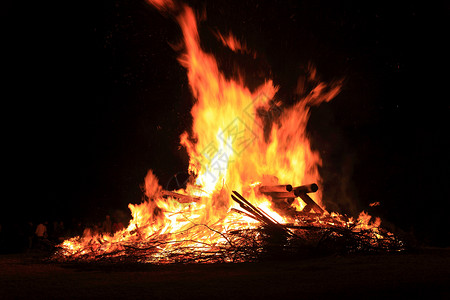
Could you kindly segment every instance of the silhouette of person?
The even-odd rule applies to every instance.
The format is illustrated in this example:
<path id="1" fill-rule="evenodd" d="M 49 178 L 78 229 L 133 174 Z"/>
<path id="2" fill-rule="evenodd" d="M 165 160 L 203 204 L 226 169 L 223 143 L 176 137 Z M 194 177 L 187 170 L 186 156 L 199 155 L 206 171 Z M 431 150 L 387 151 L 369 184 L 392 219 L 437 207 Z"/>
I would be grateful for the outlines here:
<path id="1" fill-rule="evenodd" d="M 35 234 L 37 238 L 36 244 L 38 248 L 40 248 L 45 249 L 45 248 L 47 245 L 48 240 L 47 239 L 48 235 L 47 230 L 47 226 L 45 226 L 49 223 L 46 221 L 42 223 L 39 223 L 36 229 Z"/>
<path id="2" fill-rule="evenodd" d="M 35 233 L 38 238 L 39 239 L 43 239 L 47 238 L 47 229 L 46 224 L 48 224 L 48 222 L 46 221 L 42 223 L 39 223 L 36 229 Z"/>

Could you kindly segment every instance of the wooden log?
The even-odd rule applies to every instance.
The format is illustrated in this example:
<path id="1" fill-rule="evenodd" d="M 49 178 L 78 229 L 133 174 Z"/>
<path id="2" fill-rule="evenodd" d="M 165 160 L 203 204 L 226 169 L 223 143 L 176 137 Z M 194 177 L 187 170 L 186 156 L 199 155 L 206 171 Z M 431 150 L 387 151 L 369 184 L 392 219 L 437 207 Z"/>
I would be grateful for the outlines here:
<path id="1" fill-rule="evenodd" d="M 272 224 L 276 224 L 278 223 L 269 216 L 259 209 L 254 206 L 247 200 L 241 195 L 237 192 L 233 191 L 234 195 L 231 195 L 232 199 L 238 203 L 244 210 L 246 210 L 257 217 L 264 223 L 268 224 L 268 225 Z"/>
<path id="2" fill-rule="evenodd" d="M 272 202 L 276 204 L 285 203 L 291 205 L 295 200 L 295 198 L 272 198 Z"/>
<path id="3" fill-rule="evenodd" d="M 276 230 L 284 234 L 293 235 L 293 233 L 262 210 L 252 205 L 252 204 L 236 191 L 232 191 L 233 193 L 230 197 L 242 207 L 245 210 L 256 217 L 263 223 Z"/>
<path id="4" fill-rule="evenodd" d="M 270 193 L 264 193 L 264 194 L 269 196 L 273 198 L 271 199 L 277 199 L 292 198 L 296 198 L 297 196 L 292 192 L 272 192 Z"/>
<path id="5" fill-rule="evenodd" d="M 306 193 L 299 193 L 298 195 L 306 204 L 306 205 L 302 211 L 307 212 L 313 210 L 318 213 L 323 214 L 324 210 L 318 205 L 316 204 L 314 200 L 309 197 Z"/>
<path id="6" fill-rule="evenodd" d="M 174 192 L 170 191 L 162 190 L 161 194 L 163 195 L 161 196 L 167 196 L 171 197 L 176 198 L 178 202 L 183 203 L 187 203 L 196 202 L 200 200 L 200 197 L 198 197 L 187 195 L 181 194 Z"/>
<path id="7" fill-rule="evenodd" d="M 244 215 L 258 221 L 260 221 L 262 220 L 253 215 L 245 211 L 240 210 L 235 208 L 231 208 L 231 211 Z"/>
<path id="8" fill-rule="evenodd" d="M 293 188 L 293 193 L 297 195 L 295 196 L 299 196 L 300 193 L 313 193 L 317 191 L 318 189 L 318 185 L 314 183 L 311 184 L 299 186 Z"/>
<path id="9" fill-rule="evenodd" d="M 260 192 L 267 195 L 271 196 L 273 199 L 278 198 L 294 198 L 298 197 L 302 193 L 312 193 L 317 192 L 318 188 L 317 184 L 313 183 L 313 184 L 304 185 L 295 187 L 293 189 L 291 185 L 264 186 L 260 186 Z M 290 191 L 287 190 L 290 189 Z"/>
<path id="10" fill-rule="evenodd" d="M 291 184 L 290 186 L 289 184 L 287 185 L 275 185 L 267 186 L 262 185 L 259 189 L 261 193 L 265 193 L 280 192 L 291 192 L 293 188 Z"/>

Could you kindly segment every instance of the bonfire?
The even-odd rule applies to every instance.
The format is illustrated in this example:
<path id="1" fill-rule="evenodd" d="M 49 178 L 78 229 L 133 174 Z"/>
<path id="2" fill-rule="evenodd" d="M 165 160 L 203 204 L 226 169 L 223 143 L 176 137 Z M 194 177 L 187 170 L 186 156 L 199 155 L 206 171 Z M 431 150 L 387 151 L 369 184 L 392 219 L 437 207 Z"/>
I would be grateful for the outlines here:
<path id="1" fill-rule="evenodd" d="M 171 1 L 151 0 L 150 4 L 167 14 L 172 14 L 181 28 L 184 48 L 178 59 L 186 70 L 194 101 L 191 112 L 193 119 L 192 127 L 180 136 L 180 145 L 185 148 L 190 158 L 189 167 L 190 179 L 183 188 L 175 191 L 164 190 L 151 169 L 146 175 L 144 187 L 144 200 L 139 204 L 129 204 L 132 218 L 127 227 L 111 235 L 93 234 L 87 231 L 84 235 L 64 241 L 53 256 L 57 261 L 130 261 L 159 264 L 170 263 L 241 262 L 262 260 L 266 257 L 297 256 L 307 250 L 318 251 L 329 249 L 342 252 L 373 251 L 398 251 L 404 248 L 403 243 L 392 234 L 380 227 L 380 218 L 373 218 L 364 212 L 354 218 L 327 211 L 322 201 L 321 185 L 322 181 L 318 169 L 322 162 L 318 152 L 312 150 L 306 129 L 311 107 L 330 101 L 339 93 L 342 81 L 322 82 L 313 66 L 309 66 L 307 78 L 308 87 L 294 105 L 286 106 L 277 95 L 278 88 L 269 77 L 263 84 L 252 90 L 247 86 L 238 70 L 233 78 L 223 75 L 213 54 L 205 52 L 200 45 L 197 14 L 188 6 Z M 256 55 L 256 51 L 251 50 L 231 34 L 216 33 L 217 39 L 232 51 Z"/>

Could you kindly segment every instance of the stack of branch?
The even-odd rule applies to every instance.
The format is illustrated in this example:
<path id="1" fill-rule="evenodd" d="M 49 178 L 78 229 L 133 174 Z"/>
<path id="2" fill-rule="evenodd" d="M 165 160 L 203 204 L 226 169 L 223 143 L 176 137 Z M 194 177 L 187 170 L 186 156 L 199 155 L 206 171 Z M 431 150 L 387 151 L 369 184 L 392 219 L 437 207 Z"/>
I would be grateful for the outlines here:
<path id="1" fill-rule="evenodd" d="M 236 191 L 233 191 L 231 198 L 240 205 L 241 208 L 245 210 L 244 212 L 234 209 L 234 211 L 240 212 L 245 214 L 259 221 L 267 227 L 267 228 L 279 233 L 287 235 L 292 235 L 292 232 L 286 227 L 278 222 L 260 208 L 256 207 L 252 204 Z"/>
<path id="2" fill-rule="evenodd" d="M 248 216 L 260 222 L 262 226 L 258 228 L 245 228 L 226 231 L 217 230 L 206 224 L 193 224 L 190 228 L 177 233 L 161 235 L 157 233 L 148 237 L 141 236 L 138 228 L 134 233 L 137 237 L 127 242 L 115 242 L 105 247 L 109 242 L 99 237 L 91 240 L 86 247 L 74 253 L 69 249 L 62 247 L 55 254 L 52 260 L 62 262 L 142 262 L 159 264 L 164 263 L 205 263 L 257 261 L 263 258 L 267 253 L 285 255 L 290 253 L 297 255 L 307 249 L 346 253 L 352 252 L 395 251 L 404 249 L 405 244 L 393 235 L 379 229 L 373 230 L 358 230 L 344 221 L 323 213 L 324 211 L 307 194 L 318 190 L 316 183 L 302 186 L 293 187 L 289 185 L 261 186 L 260 192 L 271 196 L 274 201 L 299 197 L 307 204 L 302 213 L 311 216 L 300 224 L 282 224 L 278 222 L 263 210 L 254 205 L 237 192 L 233 191 L 231 197 L 241 208 L 232 210 Z M 163 196 L 176 198 L 180 202 L 188 203 L 198 201 L 200 198 L 167 191 L 163 191 Z M 210 244 L 199 238 L 195 238 L 202 236 L 205 229 L 211 231 L 211 235 L 221 235 L 224 239 L 219 243 Z"/>
<path id="3" fill-rule="evenodd" d="M 396 251 L 404 249 L 404 243 L 393 235 L 380 229 L 370 230 L 372 229 L 362 230 L 355 228 L 357 224 L 350 226 L 344 225 L 348 223 L 336 217 L 333 217 L 328 214 L 324 214 L 325 211 L 312 200 L 307 194 L 312 192 L 316 192 L 318 188 L 316 184 L 312 184 L 303 186 L 293 187 L 289 185 L 260 186 L 260 192 L 271 196 L 274 202 L 281 199 L 288 199 L 297 196 L 301 198 L 307 205 L 303 210 L 304 216 L 310 216 L 303 225 L 281 224 L 277 222 L 262 210 L 254 206 L 238 193 L 233 191 L 232 199 L 238 203 L 247 215 L 259 221 L 264 225 L 275 229 L 279 232 L 286 231 L 288 239 L 284 241 L 290 250 L 299 250 L 307 245 L 324 250 L 328 252 L 339 252 L 343 253 L 356 252 L 373 252 Z"/>
<path id="4" fill-rule="evenodd" d="M 138 240 L 126 242 L 109 242 L 99 237 L 93 238 L 86 247 L 75 252 L 60 246 L 49 260 L 55 262 L 80 263 L 143 263 L 162 264 L 185 263 L 220 263 L 257 261 L 267 245 L 261 239 L 261 229 L 246 229 L 232 230 L 222 233 L 205 224 L 194 224 L 183 232 L 190 238 L 183 238 L 183 233 L 172 234 L 161 236 L 157 234 L 147 237 L 142 237 Z M 221 235 L 226 241 L 212 244 L 200 239 L 196 240 L 192 239 L 192 235 L 205 230 L 211 231 L 211 235 Z M 80 236 L 74 239 L 81 240 Z M 102 247 L 106 245 L 110 247 Z"/>
<path id="5" fill-rule="evenodd" d="M 323 227 L 319 230 L 321 233 L 316 247 L 320 250 L 334 253 L 339 252 L 344 254 L 351 253 L 389 252 L 397 251 L 401 251 L 405 249 L 405 244 L 397 237 L 381 229 L 378 229 L 378 232 L 368 229 L 356 231 L 351 227 L 343 227 L 332 226 L 328 227 Z"/>

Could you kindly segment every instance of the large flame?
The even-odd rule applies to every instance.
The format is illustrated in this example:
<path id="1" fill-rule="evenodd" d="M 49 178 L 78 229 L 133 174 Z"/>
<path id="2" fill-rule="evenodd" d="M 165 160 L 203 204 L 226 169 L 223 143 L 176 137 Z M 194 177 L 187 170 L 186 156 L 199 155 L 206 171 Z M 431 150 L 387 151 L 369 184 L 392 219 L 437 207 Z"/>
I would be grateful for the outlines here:
<path id="1" fill-rule="evenodd" d="M 248 89 L 237 73 L 236 79 L 227 79 L 220 71 L 213 55 L 201 50 L 194 12 L 188 7 L 184 7 L 184 11 L 177 18 L 183 33 L 186 51 L 179 59 L 181 64 L 186 67 L 191 88 L 196 101 L 191 111 L 193 118 L 192 134 L 184 133 L 181 137 L 181 142 L 186 148 L 190 157 L 190 171 L 197 175 L 196 182 L 207 195 L 212 196 L 216 192 L 223 189 L 232 190 L 242 190 L 255 182 L 262 181 L 264 177 L 270 176 L 278 178 L 279 183 L 291 183 L 300 184 L 321 181 L 317 168 L 320 163 L 318 152 L 312 151 L 306 132 L 306 127 L 309 116 L 309 107 L 332 99 L 339 91 L 339 85 L 328 86 L 320 82 L 306 97 L 290 108 L 281 110 L 278 103 L 273 100 L 278 89 L 270 79 L 252 92 Z M 272 129 L 269 136 L 265 139 L 264 128 L 267 128 L 267 123 L 271 123 Z M 281 112 L 277 116 L 275 112 Z"/>
<path id="2" fill-rule="evenodd" d="M 111 236 L 86 233 L 84 237 L 65 241 L 62 246 L 67 256 L 87 254 L 90 250 L 98 254 L 124 249 L 129 245 L 158 237 L 158 241 L 142 261 L 160 262 L 171 261 L 165 253 L 186 247 L 211 250 L 227 241 L 223 233 L 234 228 L 255 228 L 259 222 L 242 214 L 230 213 L 230 209 L 237 206 L 230 198 L 231 190 L 237 190 L 255 205 L 262 208 L 279 222 L 296 222 L 288 216 L 281 216 L 273 210 L 267 197 L 257 192 L 259 184 L 291 184 L 300 185 L 316 182 L 320 184 L 321 180 L 318 170 L 321 160 L 318 152 L 312 150 L 306 130 L 310 107 L 330 100 L 338 94 L 340 89 L 340 83 L 328 84 L 320 82 L 313 67 L 309 69 L 310 81 L 316 85 L 292 107 L 282 108 L 281 100 L 275 98 L 278 89 L 269 77 L 258 89 L 250 90 L 238 73 L 231 79 L 221 72 L 214 56 L 201 48 L 195 13 L 190 7 L 178 5 L 172 1 L 152 0 L 148 1 L 158 9 L 174 13 L 183 33 L 184 51 L 178 60 L 186 69 L 189 82 L 195 101 L 191 111 L 193 119 L 192 129 L 181 134 L 180 142 L 190 156 L 189 171 L 195 179 L 188 183 L 186 188 L 176 192 L 197 199 L 183 204 L 176 198 L 163 196 L 162 189 L 151 170 L 145 178 L 145 201 L 140 204 L 130 204 L 132 219 L 127 228 Z M 230 35 L 226 38 L 218 34 L 224 44 L 234 49 L 242 49 L 242 45 Z M 305 205 L 298 198 L 292 205 L 299 210 Z M 314 193 L 314 200 L 323 207 L 320 193 Z M 369 216 L 363 213 L 364 226 L 370 227 Z"/>

